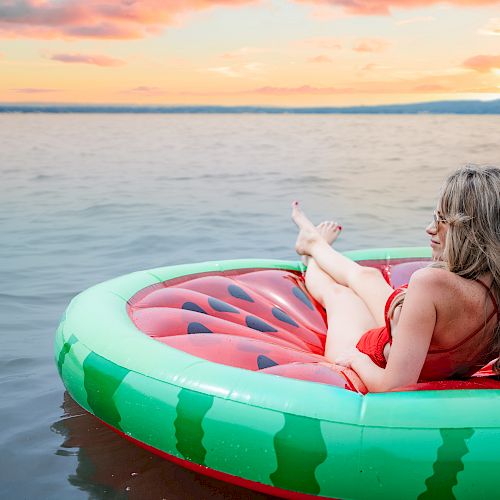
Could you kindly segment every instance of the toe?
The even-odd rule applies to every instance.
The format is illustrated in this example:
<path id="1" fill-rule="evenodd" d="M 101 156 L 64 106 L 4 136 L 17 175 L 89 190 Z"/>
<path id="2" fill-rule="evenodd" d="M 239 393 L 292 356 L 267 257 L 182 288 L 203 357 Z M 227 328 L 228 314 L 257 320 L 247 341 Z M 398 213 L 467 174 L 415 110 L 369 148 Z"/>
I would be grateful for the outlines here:
<path id="1" fill-rule="evenodd" d="M 295 220 L 300 217 L 301 213 L 302 213 L 298 201 L 293 201 L 292 204 L 292 218 Z"/>
<path id="2" fill-rule="evenodd" d="M 302 211 L 297 201 L 292 202 L 292 219 L 300 229 L 315 230 L 315 226 Z"/>

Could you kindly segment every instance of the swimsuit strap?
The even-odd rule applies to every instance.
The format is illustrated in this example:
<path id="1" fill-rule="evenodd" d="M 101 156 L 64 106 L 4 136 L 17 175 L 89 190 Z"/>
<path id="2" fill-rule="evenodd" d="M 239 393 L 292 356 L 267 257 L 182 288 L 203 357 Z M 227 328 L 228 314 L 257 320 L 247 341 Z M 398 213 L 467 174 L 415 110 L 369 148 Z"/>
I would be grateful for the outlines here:
<path id="1" fill-rule="evenodd" d="M 491 287 L 488 287 L 481 279 L 477 279 L 474 281 L 476 281 L 484 287 L 488 293 L 489 296 L 495 308 L 494 314 L 490 315 L 490 317 L 488 320 L 496 314 L 498 316 L 499 312 L 498 304 L 494 295 L 491 290 Z"/>
<path id="2" fill-rule="evenodd" d="M 399 295 L 405 290 L 408 288 L 408 284 L 404 284 L 393 291 L 389 297 L 386 302 L 384 311 L 384 315 L 386 326 L 390 334 L 391 331 L 390 320 L 388 316 L 389 311 L 393 301 Z"/>

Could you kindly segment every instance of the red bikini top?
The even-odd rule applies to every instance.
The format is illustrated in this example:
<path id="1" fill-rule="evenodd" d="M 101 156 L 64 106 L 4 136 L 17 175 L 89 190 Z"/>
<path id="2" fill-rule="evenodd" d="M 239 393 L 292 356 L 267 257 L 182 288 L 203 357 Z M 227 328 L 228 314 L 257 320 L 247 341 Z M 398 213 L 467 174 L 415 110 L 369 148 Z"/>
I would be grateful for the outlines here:
<path id="1" fill-rule="evenodd" d="M 391 324 L 390 325 L 389 311 L 391 307 L 393 302 L 402 292 L 408 288 L 408 284 L 404 284 L 393 291 L 387 300 L 385 305 L 384 314 L 385 322 L 387 330 L 389 333 L 391 343 L 392 343 Z"/>

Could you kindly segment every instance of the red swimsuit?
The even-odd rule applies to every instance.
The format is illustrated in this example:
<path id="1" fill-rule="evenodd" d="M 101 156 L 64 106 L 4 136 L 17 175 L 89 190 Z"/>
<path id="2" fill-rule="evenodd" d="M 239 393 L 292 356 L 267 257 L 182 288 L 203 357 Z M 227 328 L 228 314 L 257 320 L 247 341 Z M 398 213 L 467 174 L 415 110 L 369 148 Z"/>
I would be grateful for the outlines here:
<path id="1" fill-rule="evenodd" d="M 493 317 L 499 315 L 498 305 L 492 292 L 481 280 L 477 280 L 487 291 L 494 306 L 494 309 L 483 324 L 466 337 L 453 346 L 446 348 L 433 348 L 432 341 L 418 381 L 442 380 L 449 378 L 461 378 L 470 376 L 496 356 L 491 349 L 491 338 L 482 338 L 477 341 L 474 337 L 483 330 Z M 384 356 L 384 348 L 387 343 L 392 344 L 391 327 L 388 312 L 393 301 L 407 285 L 404 285 L 393 292 L 386 302 L 384 314 L 386 324 L 382 327 L 372 329 L 363 334 L 356 347 L 359 351 L 368 355 L 374 363 L 385 369 L 387 362 Z"/>

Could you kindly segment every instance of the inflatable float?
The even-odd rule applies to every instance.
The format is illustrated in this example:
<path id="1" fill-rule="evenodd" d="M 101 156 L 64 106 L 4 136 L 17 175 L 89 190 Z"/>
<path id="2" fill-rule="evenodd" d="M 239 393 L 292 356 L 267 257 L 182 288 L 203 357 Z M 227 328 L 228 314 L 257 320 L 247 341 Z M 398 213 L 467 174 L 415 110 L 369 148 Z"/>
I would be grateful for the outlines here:
<path id="1" fill-rule="evenodd" d="M 500 433 L 500 382 L 487 367 L 468 380 L 420 383 L 383 394 L 367 394 L 361 380 L 350 370 L 332 365 L 322 356 L 326 331 L 325 312 L 305 290 L 301 263 L 275 260 L 234 260 L 165 267 L 137 272 L 94 286 L 72 300 L 57 330 L 55 346 L 56 362 L 64 384 L 75 401 L 122 436 L 155 453 L 191 469 L 248 488 L 286 498 L 399 499 L 498 497 Z M 428 249 L 407 248 L 346 252 L 348 256 L 362 264 L 377 267 L 394 287 L 406 282 L 413 271 L 429 263 Z"/>

